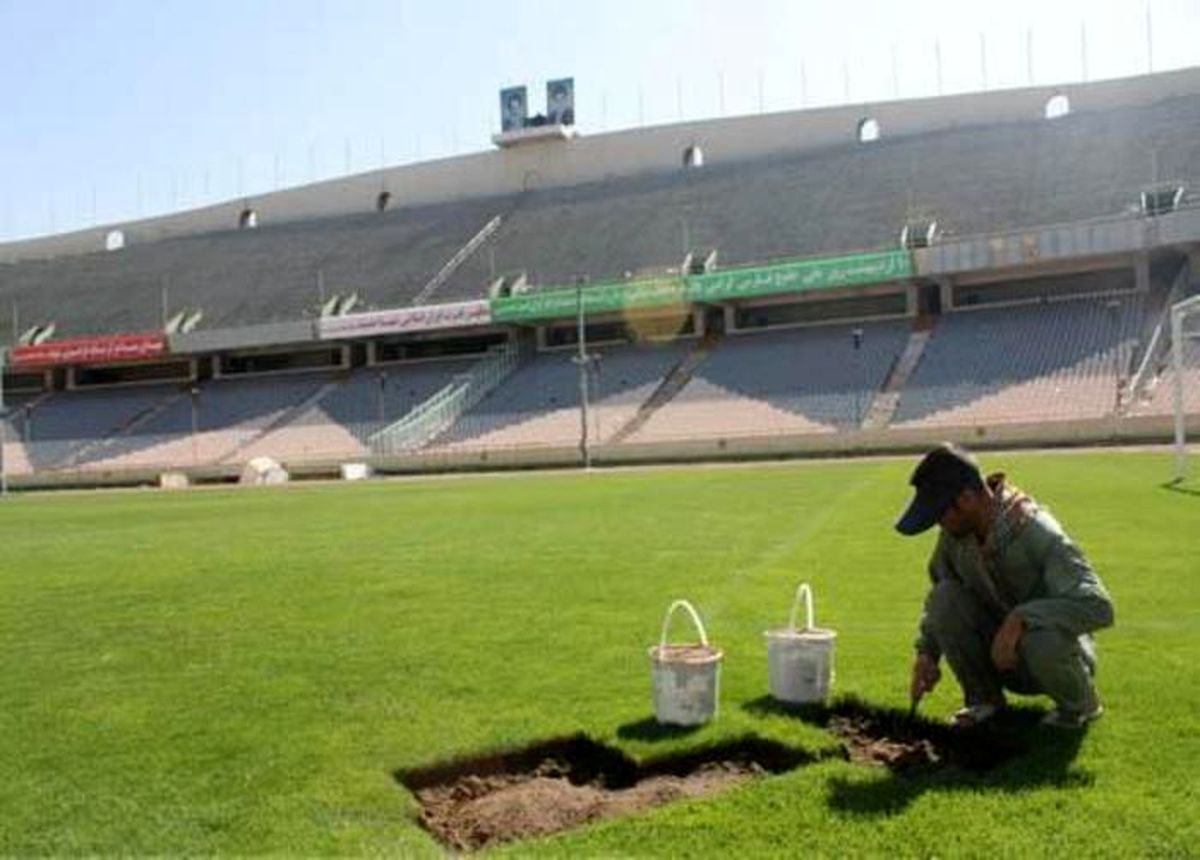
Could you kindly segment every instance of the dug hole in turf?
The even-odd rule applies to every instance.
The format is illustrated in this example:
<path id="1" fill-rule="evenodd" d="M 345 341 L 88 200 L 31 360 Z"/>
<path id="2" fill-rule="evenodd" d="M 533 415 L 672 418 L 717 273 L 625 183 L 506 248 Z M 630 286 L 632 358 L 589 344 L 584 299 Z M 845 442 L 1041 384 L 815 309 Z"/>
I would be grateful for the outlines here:
<path id="1" fill-rule="evenodd" d="M 678 800 L 712 795 L 750 780 L 789 771 L 824 758 L 773 741 L 750 737 L 640 764 L 619 750 L 581 735 L 543 742 L 510 752 L 496 753 L 395 773 L 397 781 L 414 793 L 421 806 L 419 823 L 447 848 L 466 852 L 498 843 L 569 830 L 600 819 L 623 816 Z M 858 764 L 887 767 L 896 774 L 918 778 L 949 770 L 978 773 L 994 768 L 1021 751 L 1012 744 L 974 733 L 965 734 L 921 720 L 850 701 L 832 707 L 790 712 L 800 718 L 827 726 L 841 743 L 833 755 Z"/>
<path id="2" fill-rule="evenodd" d="M 896 773 L 914 777 L 950 770 L 969 773 L 986 773 L 1027 750 L 1012 734 L 986 726 L 970 730 L 956 729 L 922 719 L 911 719 L 894 711 L 875 708 L 850 699 L 824 711 L 821 720 L 833 734 L 839 738 L 845 758 L 854 763 L 885 766 Z"/>
<path id="3" fill-rule="evenodd" d="M 420 823 L 445 845 L 459 851 L 478 849 L 494 843 L 569 830 L 598 819 L 625 815 L 681 799 L 712 794 L 753 778 L 786 771 L 815 760 L 810 754 L 773 742 L 752 738 L 639 764 L 620 751 L 580 735 L 546 742 L 512 752 L 489 755 L 396 774 L 397 779 L 415 794 L 421 805 Z"/>

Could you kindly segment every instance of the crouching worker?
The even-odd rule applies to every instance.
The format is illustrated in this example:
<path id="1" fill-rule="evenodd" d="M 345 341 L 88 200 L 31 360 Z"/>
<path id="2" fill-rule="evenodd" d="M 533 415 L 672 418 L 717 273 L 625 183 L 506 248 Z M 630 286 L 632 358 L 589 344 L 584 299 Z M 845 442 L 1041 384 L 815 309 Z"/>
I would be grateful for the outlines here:
<path id="1" fill-rule="evenodd" d="M 895 526 L 904 535 L 917 535 L 938 523 L 941 532 L 928 566 L 932 582 L 921 618 L 911 681 L 913 701 L 933 689 L 940 678 L 939 660 L 944 655 L 963 691 L 964 707 L 952 718 L 955 725 L 965 729 L 986 722 L 1005 707 L 1004 690 L 1049 696 L 1055 705 L 1042 722 L 1063 728 L 1080 728 L 1103 713 L 1095 685 L 1096 657 L 1091 632 L 1113 624 L 1113 603 L 1089 562 L 1049 512 L 997 474 L 984 480 L 974 459 L 961 449 L 947 443 L 926 454 L 909 479 L 917 494 Z"/>

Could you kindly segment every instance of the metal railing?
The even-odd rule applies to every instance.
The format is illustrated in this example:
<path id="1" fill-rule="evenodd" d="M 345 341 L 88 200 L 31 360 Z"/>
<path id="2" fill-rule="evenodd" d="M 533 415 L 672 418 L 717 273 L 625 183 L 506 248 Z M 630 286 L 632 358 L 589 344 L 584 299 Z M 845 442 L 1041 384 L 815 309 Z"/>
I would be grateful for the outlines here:
<path id="1" fill-rule="evenodd" d="M 410 304 L 415 307 L 427 301 L 438 288 L 447 281 L 462 264 L 499 229 L 503 220 L 503 215 L 496 215 L 457 251 L 411 300 Z"/>
<path id="2" fill-rule="evenodd" d="M 522 352 L 519 346 L 509 343 L 501 347 L 490 350 L 490 355 L 470 370 L 454 377 L 452 381 L 409 412 L 401 419 L 371 435 L 368 440 L 371 451 L 379 456 L 406 453 L 418 450 L 449 428 L 466 412 L 502 383 L 521 364 Z"/>

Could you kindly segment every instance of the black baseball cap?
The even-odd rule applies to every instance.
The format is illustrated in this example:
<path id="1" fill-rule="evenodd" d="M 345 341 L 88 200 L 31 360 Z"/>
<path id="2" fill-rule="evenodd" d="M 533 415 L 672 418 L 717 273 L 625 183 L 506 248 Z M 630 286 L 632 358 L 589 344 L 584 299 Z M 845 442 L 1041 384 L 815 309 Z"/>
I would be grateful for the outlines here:
<path id="1" fill-rule="evenodd" d="M 915 535 L 925 531 L 938 522 L 946 511 L 952 506 L 962 490 L 982 488 L 983 480 L 979 467 L 974 458 L 966 451 L 950 443 L 944 443 L 925 455 L 914 471 L 909 482 L 916 490 L 916 495 L 895 525 L 896 530 L 905 535 Z"/>

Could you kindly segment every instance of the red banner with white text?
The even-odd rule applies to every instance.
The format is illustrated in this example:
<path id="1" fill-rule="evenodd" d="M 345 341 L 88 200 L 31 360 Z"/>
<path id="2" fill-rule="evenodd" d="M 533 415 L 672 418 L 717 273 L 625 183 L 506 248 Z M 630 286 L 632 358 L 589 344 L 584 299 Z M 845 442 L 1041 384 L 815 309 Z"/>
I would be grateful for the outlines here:
<path id="1" fill-rule="evenodd" d="M 88 364 L 106 364 L 146 360 L 160 357 L 166 353 L 166 339 L 161 333 L 149 333 L 67 339 L 28 346 L 15 346 L 9 353 L 10 363 L 16 367 L 40 367 Z"/>

